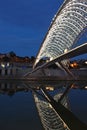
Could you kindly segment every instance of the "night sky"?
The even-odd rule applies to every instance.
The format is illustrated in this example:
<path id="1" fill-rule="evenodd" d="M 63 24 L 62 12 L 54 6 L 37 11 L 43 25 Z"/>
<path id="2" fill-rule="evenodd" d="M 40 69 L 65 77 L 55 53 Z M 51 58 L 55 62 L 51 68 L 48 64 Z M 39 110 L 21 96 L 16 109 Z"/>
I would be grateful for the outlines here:
<path id="1" fill-rule="evenodd" d="M 12 51 L 14 51 L 17 55 L 22 56 L 36 56 L 36 55 L 43 40 L 52 20 L 52 19 L 60 6 L 62 4 L 63 0 L 1 0 L 0 3 L 0 53 L 6 53 Z"/>

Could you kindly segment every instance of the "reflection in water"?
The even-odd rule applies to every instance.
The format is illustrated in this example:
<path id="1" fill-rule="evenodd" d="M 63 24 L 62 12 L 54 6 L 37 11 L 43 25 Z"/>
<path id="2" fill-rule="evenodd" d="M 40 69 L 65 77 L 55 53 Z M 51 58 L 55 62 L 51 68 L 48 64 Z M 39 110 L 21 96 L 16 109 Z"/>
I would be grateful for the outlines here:
<path id="1" fill-rule="evenodd" d="M 43 126 L 45 129 L 46 130 L 65 130 L 63 129 L 69 130 L 60 117 L 54 110 L 50 104 L 49 102 L 43 100 L 38 98 L 36 94 L 34 92 L 34 96 L 35 102 L 39 113 L 40 119 L 41 117 L 41 121 L 43 125 Z M 67 101 L 67 97 L 65 97 L 63 101 L 63 104 L 66 108 L 68 106 Z M 55 95 L 54 99 L 57 100 L 60 98 L 61 94 L 56 94 L 58 95 Z"/>
<path id="2" fill-rule="evenodd" d="M 6 94 L 10 96 L 14 95 L 16 92 L 24 91 L 28 91 L 29 89 L 24 86 L 24 84 L 20 83 L 16 82 L 18 83 L 10 82 L 1 82 L 0 85 L 0 93 L 2 94 Z"/>
<path id="3" fill-rule="evenodd" d="M 87 95 L 87 82 L 85 81 L 74 82 L 68 81 L 63 81 L 61 82 L 59 81 L 56 83 L 51 82 L 47 83 L 36 83 L 26 82 L 20 81 L 22 82 L 14 82 L 10 81 L 8 82 L 2 81 L 4 82 L 0 82 L 0 95 L 4 95 L 2 96 L 0 96 L 0 104 L 1 102 L 0 109 L 0 116 L 1 114 L 0 121 L 0 129 L 6 130 L 4 129 L 9 128 L 9 130 L 13 129 L 20 130 L 26 130 L 30 129 L 32 130 L 36 129 L 41 130 L 43 129 L 42 127 L 43 124 L 44 129 L 46 130 L 65 130 L 69 129 L 67 125 L 58 114 L 59 113 L 56 113 L 49 101 L 47 101 L 43 93 L 42 94 L 42 89 L 45 89 L 51 96 L 54 100 L 58 102 L 60 101 L 62 105 L 68 109 L 72 110 L 73 113 L 81 120 L 87 124 L 87 101 L 86 103 Z M 13 103 L 15 108 L 18 105 L 20 105 L 19 111 L 16 109 L 11 107 Z M 38 114 L 39 112 L 39 114 L 42 124 L 42 126 L 38 118 Z M 31 91 L 32 93 L 33 91 L 33 95 L 35 103 L 34 105 L 33 98 L 31 101 L 32 95 Z M 14 117 L 13 122 L 9 123 L 7 123 L 13 119 L 9 119 Z M 11 102 L 10 99 L 10 97 L 7 101 L 7 96 L 8 94 L 11 98 Z M 18 104 L 19 96 L 20 94 L 21 96 L 21 98 L 19 103 Z M 3 123 L 7 124 L 7 126 L 2 126 Z M 12 108 L 13 110 L 15 109 L 15 112 L 11 113 L 12 112 Z M 18 123 L 17 125 L 19 119 L 20 121 L 20 126 Z M 10 104 L 7 106 L 6 104 L 10 102 Z M 17 99 L 14 102 L 14 98 Z M 18 118 L 18 112 L 20 113 Z M 31 111 L 30 108 L 28 107 L 32 107 Z M 31 120 L 32 118 L 32 123 L 30 122 Z M 22 114 L 23 114 L 24 117 L 22 117 Z M 37 111 L 35 110 L 38 110 L 38 112 L 37 114 Z M 22 113 L 24 111 L 25 114 Z M 77 97 L 78 99 L 76 102 Z M 30 101 L 30 102 L 28 101 L 29 99 Z M 5 116 L 9 115 L 8 116 L 8 117 Z M 80 91 L 80 96 L 79 94 Z M 80 102 L 83 101 L 85 102 Z M 7 110 L 10 109 L 9 111 Z M 80 111 L 83 110 L 82 112 Z M 13 117 L 11 116 L 14 115 Z M 6 99 L 5 97 L 6 95 Z M 76 96 L 76 100 L 75 98 Z M 36 103 L 36 107 L 35 106 Z M 6 105 L 6 109 L 5 107 Z M 80 118 L 79 116 L 80 114 Z M 17 119 L 17 123 L 16 121 Z"/>

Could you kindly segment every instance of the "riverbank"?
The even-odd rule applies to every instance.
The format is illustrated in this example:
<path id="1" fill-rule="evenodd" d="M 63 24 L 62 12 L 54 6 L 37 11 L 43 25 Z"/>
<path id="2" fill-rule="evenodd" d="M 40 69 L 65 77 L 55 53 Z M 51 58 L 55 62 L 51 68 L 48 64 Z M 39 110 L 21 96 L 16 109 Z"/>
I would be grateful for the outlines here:
<path id="1" fill-rule="evenodd" d="M 16 75 L 12 76 L 12 75 L 7 76 L 9 75 L 1 76 L 0 75 L 0 80 L 12 80 L 16 81 L 14 80 L 19 81 L 19 80 L 22 81 L 51 81 L 66 80 L 87 80 L 87 69 L 83 68 L 84 69 L 75 69 L 69 70 L 72 72 L 73 76 L 73 77 L 66 73 L 62 70 L 54 69 L 48 69 L 50 70 L 46 69 L 44 70 L 45 76 L 41 70 L 40 70 L 35 73 L 32 73 L 24 77 L 22 73 L 22 75 Z"/>

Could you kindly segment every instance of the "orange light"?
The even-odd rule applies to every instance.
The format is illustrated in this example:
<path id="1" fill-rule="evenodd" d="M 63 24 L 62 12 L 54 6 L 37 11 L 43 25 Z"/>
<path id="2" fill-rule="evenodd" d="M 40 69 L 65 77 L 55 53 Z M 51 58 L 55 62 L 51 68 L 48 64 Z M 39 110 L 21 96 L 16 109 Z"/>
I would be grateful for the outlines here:
<path id="1" fill-rule="evenodd" d="M 73 68 L 77 67 L 79 65 L 75 62 L 73 63 L 72 63 L 69 65 Z"/>
<path id="2" fill-rule="evenodd" d="M 75 66 L 72 64 L 69 65 L 73 68 Z"/>
<path id="3" fill-rule="evenodd" d="M 75 62 L 73 63 L 74 67 L 77 67 L 79 65 Z"/>

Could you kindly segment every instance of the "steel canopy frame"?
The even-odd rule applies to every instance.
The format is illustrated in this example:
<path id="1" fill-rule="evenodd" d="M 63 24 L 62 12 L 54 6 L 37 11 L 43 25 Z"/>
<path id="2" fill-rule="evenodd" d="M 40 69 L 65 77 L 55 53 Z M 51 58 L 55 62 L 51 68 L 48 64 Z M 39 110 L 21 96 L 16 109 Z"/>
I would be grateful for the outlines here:
<path id="1" fill-rule="evenodd" d="M 73 45 L 79 37 L 79 35 L 83 32 L 86 27 L 87 29 L 87 0 L 65 0 L 60 9 L 55 16 L 44 39 L 40 48 L 33 67 L 35 67 L 39 60 L 45 57 L 51 58 L 49 59 L 52 60 L 64 53 L 65 50 L 71 50 Z"/>

